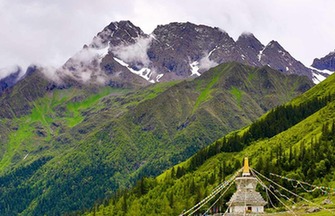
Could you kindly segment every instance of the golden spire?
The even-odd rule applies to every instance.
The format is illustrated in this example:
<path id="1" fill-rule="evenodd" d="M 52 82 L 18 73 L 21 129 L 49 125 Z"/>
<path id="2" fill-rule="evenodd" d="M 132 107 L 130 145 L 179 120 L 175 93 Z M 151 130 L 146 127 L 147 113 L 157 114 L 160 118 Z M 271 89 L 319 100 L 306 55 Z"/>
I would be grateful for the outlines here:
<path id="1" fill-rule="evenodd" d="M 250 176 L 250 172 L 249 168 L 248 157 L 245 157 L 244 160 L 244 164 L 242 176 Z"/>

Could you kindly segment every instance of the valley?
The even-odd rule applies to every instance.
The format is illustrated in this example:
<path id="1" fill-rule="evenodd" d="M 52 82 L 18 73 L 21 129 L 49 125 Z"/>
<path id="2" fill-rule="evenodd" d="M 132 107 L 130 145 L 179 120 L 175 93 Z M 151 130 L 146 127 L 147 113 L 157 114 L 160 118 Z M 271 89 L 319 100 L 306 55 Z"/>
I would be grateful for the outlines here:
<path id="1" fill-rule="evenodd" d="M 310 68 L 294 58 L 276 39 L 264 45 L 251 33 L 244 32 L 235 40 L 225 31 L 220 28 L 186 22 L 175 22 L 159 25 L 149 34 L 128 20 L 110 23 L 58 68 L 33 64 L 25 70 L 18 66 L 4 73 L 0 81 L 0 215 L 178 215 L 202 200 L 218 185 L 223 183 L 242 167 L 243 158 L 249 156 L 251 167 L 268 177 L 272 175 L 284 176 L 317 185 L 334 188 L 335 120 L 334 52 L 315 60 Z M 300 194 L 318 203 L 323 201 L 322 191 L 318 190 L 310 192 L 297 188 L 281 179 L 281 183 Z M 228 190 L 216 207 L 227 208 L 225 204 L 234 192 L 234 187 Z M 295 199 L 297 213 L 303 214 L 307 208 L 303 200 Z M 269 213 L 278 213 L 277 207 L 282 210 L 281 202 L 275 201 L 273 206 L 267 206 Z M 195 214 L 202 214 L 214 203 L 208 203 Z M 327 212 L 321 211 L 310 215 L 327 215 Z M 263 196 L 268 192 L 257 188 Z M 327 204 L 329 208 L 334 209 L 334 204 Z M 284 194 L 283 190 L 278 190 L 278 194 Z M 290 200 L 280 199 L 289 204 Z"/>

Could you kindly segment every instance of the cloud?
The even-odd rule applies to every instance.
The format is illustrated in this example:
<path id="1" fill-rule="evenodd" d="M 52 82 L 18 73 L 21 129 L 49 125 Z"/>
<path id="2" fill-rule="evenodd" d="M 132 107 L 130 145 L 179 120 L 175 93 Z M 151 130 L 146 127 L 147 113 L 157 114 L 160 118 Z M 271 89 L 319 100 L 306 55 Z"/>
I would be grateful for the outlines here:
<path id="1" fill-rule="evenodd" d="M 101 49 L 89 47 L 85 47 L 70 59 L 66 63 L 63 67 L 57 70 L 57 75 L 62 78 L 67 76 L 80 82 L 85 83 L 90 82 L 94 82 L 102 84 L 105 83 L 106 77 L 105 73 L 100 69 L 100 63 L 103 58 L 107 54 L 109 46 Z"/>
<path id="2" fill-rule="evenodd" d="M 146 38 L 142 37 L 140 37 L 136 39 L 136 43 L 128 45 L 122 45 L 114 47 L 111 48 L 112 53 L 117 57 L 128 63 L 142 64 L 144 67 L 148 67 L 150 63 L 150 61 L 147 54 L 147 50 L 149 49 L 152 39 L 151 37 Z"/>
<path id="3" fill-rule="evenodd" d="M 166 24 L 173 21 L 183 22 L 188 21 L 198 24 L 204 24 L 218 27 L 224 30 L 235 39 L 244 31 L 252 32 L 264 45 L 273 39 L 276 40 L 296 58 L 307 65 L 312 63 L 313 58 L 323 56 L 335 48 L 335 30 L 333 22 L 333 8 L 335 8 L 335 1 L 331 0 L 275 0 L 271 1 L 265 0 L 237 0 L 233 1 L 227 0 L 186 0 L 182 1 L 174 0 L 167 1 L 159 0 L 98 0 L 93 2 L 89 0 L 76 1 L 72 0 L 45 1 L 40 0 L 0 0 L 0 12 L 1 16 L 0 23 L 1 28 L 0 41 L 0 68 L 6 67 L 17 64 L 25 68 L 31 64 L 39 64 L 59 67 L 85 44 L 89 42 L 96 34 L 112 21 L 129 20 L 140 27 L 147 33 L 151 33 L 158 24 Z"/>
<path id="4" fill-rule="evenodd" d="M 200 72 L 204 72 L 213 67 L 214 67 L 218 65 L 219 64 L 214 61 L 209 59 L 209 55 L 206 55 L 200 59 L 199 64 L 199 68 Z"/>
<path id="5" fill-rule="evenodd" d="M 21 68 L 17 66 L 13 65 L 15 66 L 11 66 L 4 68 L 0 68 L 0 80 L 18 71 L 21 71 Z"/>

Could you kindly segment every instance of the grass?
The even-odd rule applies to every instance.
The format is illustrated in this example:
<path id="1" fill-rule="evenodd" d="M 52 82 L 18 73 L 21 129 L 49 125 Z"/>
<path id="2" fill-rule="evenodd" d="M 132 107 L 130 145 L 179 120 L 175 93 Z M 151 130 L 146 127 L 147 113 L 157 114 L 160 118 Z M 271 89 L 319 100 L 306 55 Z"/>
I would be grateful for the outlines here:
<path id="1" fill-rule="evenodd" d="M 221 74 L 217 72 L 212 78 L 212 79 L 207 85 L 200 93 L 196 101 L 193 109 L 193 113 L 197 110 L 200 105 L 201 104 L 206 101 L 210 99 L 211 97 L 211 90 L 214 85 L 218 82 L 220 75 Z"/>
<path id="2" fill-rule="evenodd" d="M 22 143 L 25 141 L 30 140 L 33 134 L 32 128 L 28 125 L 23 124 L 23 125 L 19 127 L 16 131 L 14 131 L 10 134 L 9 135 L 9 142 L 8 142 L 6 151 L 2 158 L 0 162 L 0 170 L 2 170 L 10 164 L 13 157 Z"/>
<path id="3" fill-rule="evenodd" d="M 57 90 L 33 102 L 33 108 L 30 115 L 15 119 L 10 124 L 18 128 L 11 131 L 8 135 L 8 142 L 6 146 L 6 150 L 3 155 L 0 161 L 0 171 L 2 172 L 7 169 L 5 168 L 10 166 L 14 159 L 15 154 L 22 156 L 23 152 L 35 151 L 41 143 L 47 143 L 52 141 L 53 137 L 57 135 L 58 131 L 53 130 L 51 127 L 51 123 L 55 122 L 65 122 L 67 127 L 72 127 L 81 122 L 84 118 L 81 112 L 90 108 L 94 109 L 100 100 L 104 97 L 111 94 L 124 94 L 130 90 L 119 89 L 115 89 L 108 87 L 101 89 L 98 93 L 85 93 L 77 89 Z M 56 107 L 64 105 L 66 103 L 66 109 L 63 117 L 58 116 L 55 112 Z M 74 97 L 84 93 L 84 100 L 76 102 L 70 102 Z M 36 135 L 37 127 L 40 128 L 45 133 L 45 137 L 39 137 Z"/>
<path id="4" fill-rule="evenodd" d="M 238 87 L 232 86 L 232 89 L 231 87 L 230 92 L 234 97 L 240 106 L 241 103 L 242 97 L 242 91 L 237 88 Z"/>

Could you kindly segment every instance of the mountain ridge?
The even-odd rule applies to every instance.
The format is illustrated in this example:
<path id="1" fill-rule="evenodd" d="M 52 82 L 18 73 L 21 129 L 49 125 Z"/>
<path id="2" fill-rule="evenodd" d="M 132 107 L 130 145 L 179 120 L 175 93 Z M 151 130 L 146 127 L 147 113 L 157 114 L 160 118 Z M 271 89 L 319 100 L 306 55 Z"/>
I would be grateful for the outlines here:
<path id="1" fill-rule="evenodd" d="M 10 205 L 12 211 L 24 214 L 62 214 L 91 206 L 94 201 L 104 197 L 120 188 L 128 187 L 143 176 L 157 175 L 166 168 L 183 160 L 219 137 L 235 128 L 239 128 L 250 123 L 266 111 L 300 94 L 313 85 L 309 79 L 303 76 L 283 74 L 268 67 L 258 68 L 243 65 L 239 63 L 225 63 L 214 68 L 195 79 L 179 81 L 159 83 L 135 90 L 106 87 L 102 89 L 93 86 L 89 89 L 74 85 L 67 88 L 54 88 L 50 90 L 43 89 L 44 95 L 28 101 L 30 109 L 20 117 L 16 115 L 0 119 L 1 123 L 0 127 L 2 144 L 0 167 L 1 171 L 0 184 L 5 192 L 1 194 L 0 212 L 5 215 L 10 213 L 1 207 Z M 12 92 L 16 92 L 26 86 L 25 79 L 13 87 Z M 28 77 L 37 84 L 38 73 L 34 72 Z M 46 84 L 41 86 L 47 87 L 49 82 L 41 81 Z M 78 181 L 82 187 L 78 189 Z"/>
<path id="2" fill-rule="evenodd" d="M 149 34 L 144 33 L 140 28 L 129 21 L 121 21 L 111 23 L 95 36 L 90 44 L 84 46 L 84 49 L 90 48 L 94 49 L 98 52 L 103 49 L 105 53 L 99 57 L 105 62 L 104 65 L 96 68 L 108 80 L 112 80 L 116 77 L 109 75 L 117 73 L 126 74 L 131 73 L 143 78 L 141 84 L 148 83 L 176 80 L 199 76 L 206 70 L 219 64 L 234 61 L 253 66 L 262 66 L 267 65 L 284 73 L 304 75 L 308 77 L 316 82 L 320 82 L 326 74 L 316 70 L 306 67 L 299 61 L 295 59 L 276 41 L 270 41 L 267 45 L 263 45 L 252 33 L 242 33 L 236 41 L 230 37 L 228 33 L 216 27 L 212 27 L 204 25 L 198 25 L 188 22 L 182 23 L 178 22 L 174 22 L 164 25 L 159 25 Z M 77 64 L 85 65 L 85 63 L 79 59 Z M 126 80 L 122 79 L 116 82 L 122 83 Z M 120 65 L 124 66 L 122 69 Z"/>
<path id="3" fill-rule="evenodd" d="M 310 200 L 314 198 L 320 203 L 323 199 L 333 199 L 326 195 L 322 197 L 322 185 L 327 185 L 332 193 L 335 183 L 333 177 L 335 168 L 333 163 L 335 159 L 333 155 L 335 140 L 335 101 L 334 86 L 335 74 L 331 76 L 321 83 L 295 99 L 266 113 L 253 124 L 227 135 L 201 150 L 187 160 L 177 165 L 172 167 L 156 178 L 143 178 L 130 190 L 122 191 L 110 199 L 104 200 L 104 205 L 98 203 L 83 215 L 98 215 L 102 213 L 130 215 L 137 214 L 154 215 L 158 212 L 170 215 L 177 215 L 190 208 L 207 196 L 217 185 L 221 183 L 237 170 L 241 168 L 241 161 L 247 155 L 253 168 L 269 177 L 269 172 L 284 176 L 280 184 Z M 293 204 L 288 201 L 287 205 L 295 205 L 294 212 L 305 214 L 307 209 L 311 208 L 310 204 L 302 203 L 297 200 Z M 251 134 L 260 134 L 249 131 L 258 125 L 267 129 L 262 131 L 264 135 L 254 139 L 246 138 Z M 233 194 L 233 190 L 229 190 L 214 209 L 225 209 L 225 204 Z M 297 183 L 303 181 L 308 182 L 309 186 L 313 183 L 312 191 L 305 188 L 300 189 L 298 185 L 292 184 L 290 179 L 294 179 Z M 265 122 L 276 125 L 280 123 L 289 127 L 278 130 L 274 127 L 270 128 Z M 212 203 L 208 203 L 198 213 L 202 213 L 210 207 Z M 286 193 L 279 188 L 275 192 L 284 197 Z M 278 131 L 269 136 L 265 135 L 268 130 L 274 130 Z M 327 215 L 331 213 L 321 210 L 320 213 L 314 215 Z M 294 110 L 301 116 L 297 119 Z M 277 212 L 276 208 L 270 210 L 271 213 Z M 273 201 L 272 206 L 281 204 Z M 298 109 L 302 109 L 310 113 L 303 112 Z"/>
<path id="4" fill-rule="evenodd" d="M 129 21 L 112 22 L 96 35 L 88 45 L 84 45 L 82 49 L 66 61 L 63 66 L 57 69 L 56 73 L 52 72 L 57 80 L 65 82 L 70 79 L 83 83 L 91 82 L 101 85 L 107 85 L 123 87 L 135 87 L 144 86 L 154 82 L 162 82 L 200 76 L 206 70 L 219 64 L 234 61 L 253 66 L 269 66 L 284 73 L 304 75 L 318 82 L 327 74 L 306 67 L 299 61 L 295 59 L 276 41 L 270 41 L 267 45 L 263 45 L 252 33 L 242 33 L 235 42 L 226 32 L 218 28 L 204 25 L 198 25 L 188 22 L 182 23 L 174 22 L 164 25 L 159 25 L 149 34 L 144 33 L 140 28 Z"/>

